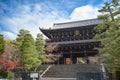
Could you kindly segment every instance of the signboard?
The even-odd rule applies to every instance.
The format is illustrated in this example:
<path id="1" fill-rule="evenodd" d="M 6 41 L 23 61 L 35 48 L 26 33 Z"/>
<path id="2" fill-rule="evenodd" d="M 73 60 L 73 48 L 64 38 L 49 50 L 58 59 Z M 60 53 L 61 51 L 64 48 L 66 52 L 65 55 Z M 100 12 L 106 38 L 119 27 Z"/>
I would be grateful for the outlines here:
<path id="1" fill-rule="evenodd" d="M 39 78 L 39 73 L 37 73 L 33 72 L 35 73 L 30 73 L 30 78 Z"/>
<path id="2" fill-rule="evenodd" d="M 79 30 L 75 30 L 74 33 L 76 36 L 80 34 Z"/>
<path id="3" fill-rule="evenodd" d="M 22 80 L 38 80 L 39 78 L 39 72 L 23 72 L 22 75 Z"/>

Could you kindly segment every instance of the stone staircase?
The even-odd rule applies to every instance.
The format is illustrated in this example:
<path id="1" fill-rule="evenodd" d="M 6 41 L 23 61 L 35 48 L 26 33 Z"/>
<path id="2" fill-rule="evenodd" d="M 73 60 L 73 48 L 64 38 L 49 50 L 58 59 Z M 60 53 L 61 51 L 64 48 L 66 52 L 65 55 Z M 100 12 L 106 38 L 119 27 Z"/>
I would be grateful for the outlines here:
<path id="1" fill-rule="evenodd" d="M 49 65 L 50 64 L 42 64 L 44 65 L 40 65 L 37 69 L 37 71 L 42 70 L 44 70 L 42 71 L 46 70 Z"/>
<path id="2" fill-rule="evenodd" d="M 65 80 L 68 78 L 71 78 L 67 80 L 76 80 L 77 74 L 80 73 L 101 73 L 101 66 L 98 64 L 70 64 L 68 65 L 53 65 L 46 71 L 44 75 L 42 75 L 42 78 L 50 78 L 48 79 L 53 78 L 66 78 L 66 79 L 57 79 L 60 80 Z"/>

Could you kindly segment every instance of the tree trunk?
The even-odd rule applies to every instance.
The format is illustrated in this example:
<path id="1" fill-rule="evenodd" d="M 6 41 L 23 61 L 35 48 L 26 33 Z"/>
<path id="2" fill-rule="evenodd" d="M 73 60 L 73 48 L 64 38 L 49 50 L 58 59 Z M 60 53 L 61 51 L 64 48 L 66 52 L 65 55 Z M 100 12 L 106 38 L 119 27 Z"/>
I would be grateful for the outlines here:
<path id="1" fill-rule="evenodd" d="M 116 72 L 115 70 L 112 74 L 112 76 L 113 80 L 117 80 L 116 76 Z"/>

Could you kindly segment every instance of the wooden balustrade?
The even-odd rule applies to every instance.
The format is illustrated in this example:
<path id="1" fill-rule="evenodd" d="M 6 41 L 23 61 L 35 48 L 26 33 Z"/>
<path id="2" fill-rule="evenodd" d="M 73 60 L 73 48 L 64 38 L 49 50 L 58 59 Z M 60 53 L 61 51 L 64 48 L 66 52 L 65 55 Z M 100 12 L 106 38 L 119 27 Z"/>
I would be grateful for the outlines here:
<path id="1" fill-rule="evenodd" d="M 89 35 L 82 35 L 72 36 L 60 37 L 54 37 L 50 39 L 48 39 L 45 41 L 49 43 L 50 42 L 57 42 L 68 41 L 81 40 L 86 40 L 91 39 L 95 36 L 91 34 L 87 34 Z"/>

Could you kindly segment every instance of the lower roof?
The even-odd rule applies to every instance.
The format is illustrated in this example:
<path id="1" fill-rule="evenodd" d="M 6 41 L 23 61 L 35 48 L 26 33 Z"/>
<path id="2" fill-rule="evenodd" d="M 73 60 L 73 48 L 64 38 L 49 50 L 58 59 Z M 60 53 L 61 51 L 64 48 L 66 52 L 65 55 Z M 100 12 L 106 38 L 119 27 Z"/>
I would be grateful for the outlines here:
<path id="1" fill-rule="evenodd" d="M 85 43 L 98 42 L 98 40 L 88 39 L 90 40 L 80 40 L 68 41 L 56 42 L 50 42 L 45 44 L 48 45 L 63 45 L 66 44 L 64 45 L 69 44 L 74 44 Z"/>

